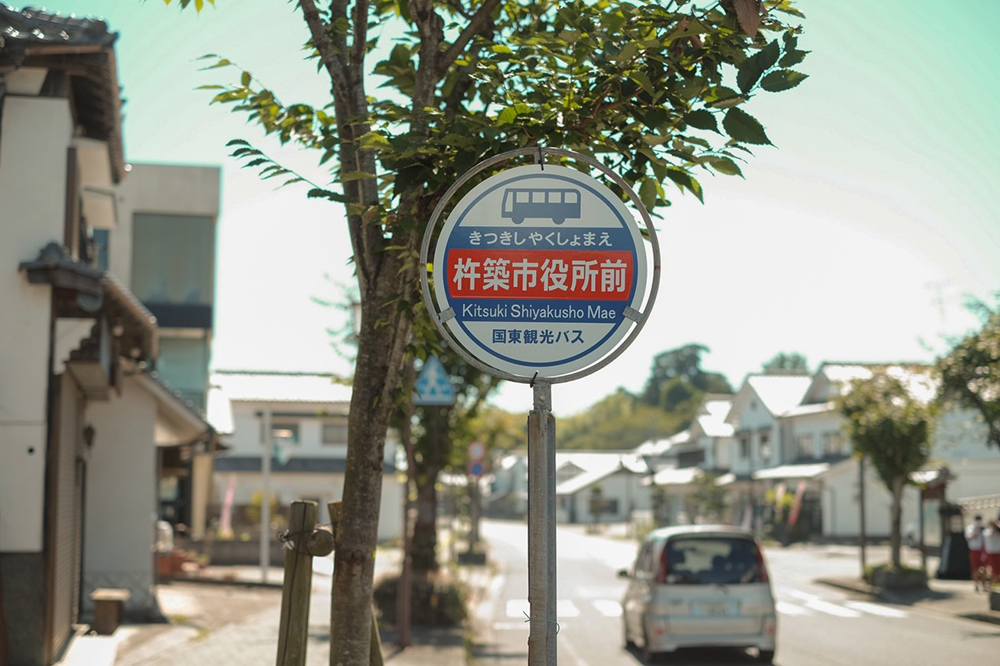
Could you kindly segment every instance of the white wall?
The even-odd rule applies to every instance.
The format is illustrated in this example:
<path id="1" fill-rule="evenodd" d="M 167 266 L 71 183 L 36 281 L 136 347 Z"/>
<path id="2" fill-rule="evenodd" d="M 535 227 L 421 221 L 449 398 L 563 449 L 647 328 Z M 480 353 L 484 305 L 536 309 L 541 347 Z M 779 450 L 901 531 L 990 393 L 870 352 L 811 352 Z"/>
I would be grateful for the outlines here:
<path id="1" fill-rule="evenodd" d="M 85 593 L 97 587 L 122 587 L 132 591 L 129 609 L 148 608 L 152 606 L 153 564 L 152 548 L 156 518 L 156 453 L 154 438 L 157 408 L 156 400 L 134 379 L 126 377 L 121 397 L 114 393 L 108 402 L 89 403 L 86 416 L 96 431 L 87 471 L 84 570 Z"/>
<path id="2" fill-rule="evenodd" d="M 42 547 L 43 504 L 46 424 L 45 418 L 50 288 L 46 285 L 32 285 L 15 268 L 20 262 L 34 260 L 49 241 L 63 242 L 64 200 L 67 150 L 72 134 L 72 119 L 66 99 L 23 98 L 9 95 L 2 99 L 3 109 L 0 148 L 0 262 L 0 311 L 7 315 L 0 318 L 0 417 L 0 548 L 6 552 L 40 552 Z"/>
<path id="3" fill-rule="evenodd" d="M 621 522 L 629 519 L 629 510 L 648 511 L 651 507 L 649 487 L 641 484 L 642 476 L 626 471 L 620 471 L 602 479 L 594 485 L 600 485 L 602 492 L 602 497 L 606 499 L 614 499 L 618 501 L 617 514 L 602 514 L 601 518 L 602 522 Z M 585 524 L 594 523 L 594 518 L 590 511 L 589 503 L 591 494 L 592 485 L 579 491 L 572 496 L 576 509 L 576 522 Z M 557 499 L 557 522 L 568 522 L 570 518 L 570 511 L 562 506 L 562 498 Z"/>
<path id="4" fill-rule="evenodd" d="M 113 234 L 110 245 L 109 267 L 111 272 L 125 284 L 131 285 L 132 223 L 133 216 L 135 212 L 181 215 L 196 215 L 217 218 L 219 212 L 220 192 L 220 169 L 216 167 L 206 167 L 140 164 L 131 164 L 131 170 L 123 179 L 118 188 L 117 200 L 119 223 Z"/>
<path id="5" fill-rule="evenodd" d="M 857 537 L 860 532 L 860 519 L 858 473 L 858 461 L 854 458 L 849 458 L 833 467 L 830 471 L 820 477 L 823 484 L 821 495 L 823 522 L 823 535 L 829 537 Z M 891 496 L 869 461 L 865 466 L 865 507 L 866 535 L 887 537 L 891 531 Z M 914 486 L 907 486 L 904 491 L 901 526 L 904 532 L 907 522 L 919 522 L 919 492 Z"/>
<path id="6" fill-rule="evenodd" d="M 313 500 L 319 502 L 318 523 L 330 523 L 327 505 L 330 501 L 342 500 L 344 475 L 337 473 L 291 473 L 283 472 L 271 474 L 269 483 L 270 491 L 287 519 L 288 508 L 294 500 Z M 402 516 L 403 486 L 396 474 L 383 474 L 378 536 L 379 540 L 399 539 L 402 534 Z M 216 501 L 220 507 L 231 477 L 236 479 L 233 500 L 234 505 L 249 505 L 255 493 L 263 493 L 263 479 L 261 474 L 254 472 L 215 472 L 214 477 Z"/>

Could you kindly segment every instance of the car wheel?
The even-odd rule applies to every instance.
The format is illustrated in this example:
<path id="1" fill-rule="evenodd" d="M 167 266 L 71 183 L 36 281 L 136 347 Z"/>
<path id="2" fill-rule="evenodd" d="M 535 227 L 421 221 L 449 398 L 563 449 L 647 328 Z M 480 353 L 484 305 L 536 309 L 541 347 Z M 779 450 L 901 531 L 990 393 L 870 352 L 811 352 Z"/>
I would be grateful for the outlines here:
<path id="1" fill-rule="evenodd" d="M 643 636 L 642 659 L 644 664 L 655 664 L 660 663 L 661 653 L 651 651 L 648 635 L 644 628 L 643 632 Z"/>
<path id="2" fill-rule="evenodd" d="M 760 662 L 769 664 L 772 663 L 775 655 L 775 650 L 758 650 L 758 655 L 757 660 Z"/>

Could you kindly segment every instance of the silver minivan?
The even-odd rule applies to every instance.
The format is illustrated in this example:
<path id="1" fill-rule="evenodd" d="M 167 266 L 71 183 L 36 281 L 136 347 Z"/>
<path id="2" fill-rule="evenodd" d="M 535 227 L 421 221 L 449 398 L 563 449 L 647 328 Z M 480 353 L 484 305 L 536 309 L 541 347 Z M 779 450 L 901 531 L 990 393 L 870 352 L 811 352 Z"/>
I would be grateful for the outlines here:
<path id="1" fill-rule="evenodd" d="M 623 630 L 626 647 L 639 646 L 647 662 L 683 647 L 727 647 L 756 649 L 760 661 L 771 662 L 775 655 L 777 618 L 767 567 L 759 544 L 750 531 L 723 525 L 690 525 L 656 529 L 644 539 L 631 571 L 621 570 L 618 575 L 630 579 L 623 602 Z"/>

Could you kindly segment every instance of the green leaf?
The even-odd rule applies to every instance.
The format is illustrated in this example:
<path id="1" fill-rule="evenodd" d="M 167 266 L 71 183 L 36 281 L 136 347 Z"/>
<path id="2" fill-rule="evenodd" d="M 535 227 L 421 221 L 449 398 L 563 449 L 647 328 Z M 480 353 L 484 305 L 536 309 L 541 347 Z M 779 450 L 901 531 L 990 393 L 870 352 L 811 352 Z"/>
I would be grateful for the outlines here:
<path id="1" fill-rule="evenodd" d="M 650 210 L 656 207 L 658 183 L 653 179 L 648 177 L 643 179 L 639 191 L 639 197 L 643 205 Z"/>
<path id="2" fill-rule="evenodd" d="M 761 123 L 755 118 L 741 109 L 735 107 L 728 110 L 723 120 L 723 126 L 727 134 L 733 139 L 740 142 L 759 145 L 770 145 L 771 141 L 769 140 Z"/>
<path id="3" fill-rule="evenodd" d="M 780 47 L 775 39 L 765 47 L 745 60 L 738 68 L 737 81 L 740 90 L 745 94 L 751 90 L 763 74 L 766 71 L 775 65 L 780 54 Z"/>
<path id="4" fill-rule="evenodd" d="M 506 108 L 498 115 L 497 122 L 498 125 L 504 125 L 513 123 L 517 116 L 517 111 L 515 107 L 511 106 Z"/>
<path id="5" fill-rule="evenodd" d="M 785 55 L 781 58 L 778 64 L 782 67 L 790 67 L 795 65 L 801 63 L 809 52 L 800 50 L 792 50 L 786 51 Z"/>
<path id="6" fill-rule="evenodd" d="M 710 107 L 723 109 L 734 106 L 745 100 L 745 97 L 739 94 L 735 91 L 725 86 L 717 86 L 709 90 L 705 96 L 705 101 Z"/>
<path id="7" fill-rule="evenodd" d="M 243 71 L 241 77 L 241 85 L 246 88 L 251 82 L 251 76 L 249 72 Z"/>
<path id="8" fill-rule="evenodd" d="M 682 190 L 687 190 L 691 192 L 703 203 L 703 192 L 700 183 L 687 172 L 679 168 L 675 168 L 668 169 L 667 176 Z"/>
<path id="9" fill-rule="evenodd" d="M 375 176 L 370 173 L 362 171 L 352 171 L 341 174 L 340 181 L 345 183 L 360 180 L 374 178 Z"/>
<path id="10" fill-rule="evenodd" d="M 724 157 L 713 157 L 708 160 L 708 162 L 712 168 L 720 173 L 727 175 L 734 175 L 743 176 L 741 169 L 732 159 Z"/>
<path id="11" fill-rule="evenodd" d="M 690 112 L 684 116 L 684 121 L 689 125 L 698 129 L 718 131 L 718 125 L 715 115 L 705 109 L 700 109 Z"/>
<path id="12" fill-rule="evenodd" d="M 652 83 L 647 74 L 642 71 L 635 71 L 629 75 L 629 79 L 633 81 L 642 87 L 644 91 L 652 95 L 655 91 Z"/>
<path id="13" fill-rule="evenodd" d="M 391 147 L 387 139 L 376 132 L 369 132 L 361 136 L 360 141 L 360 145 L 362 149 L 387 149 Z"/>
<path id="14" fill-rule="evenodd" d="M 761 88 L 769 92 L 779 92 L 793 88 L 800 84 L 808 75 L 789 69 L 779 69 L 766 75 L 761 82 Z"/>

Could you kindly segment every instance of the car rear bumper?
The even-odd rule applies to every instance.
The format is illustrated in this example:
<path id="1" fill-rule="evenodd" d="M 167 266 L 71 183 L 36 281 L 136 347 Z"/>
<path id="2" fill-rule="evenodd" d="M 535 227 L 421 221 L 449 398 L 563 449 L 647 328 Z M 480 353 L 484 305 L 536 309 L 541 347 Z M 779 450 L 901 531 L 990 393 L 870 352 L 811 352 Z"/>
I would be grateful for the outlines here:
<path id="1" fill-rule="evenodd" d="M 649 651 L 654 652 L 672 652 L 680 648 L 695 647 L 750 647 L 773 651 L 776 643 L 776 616 L 764 616 L 750 622 L 753 626 L 753 631 L 728 631 L 724 633 L 714 633 L 705 630 L 704 624 L 700 627 L 694 626 L 685 627 L 685 622 L 676 616 L 648 616 L 646 620 L 646 635 L 649 641 Z"/>

